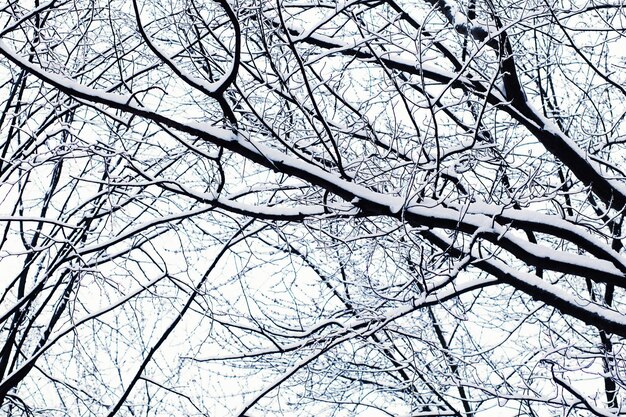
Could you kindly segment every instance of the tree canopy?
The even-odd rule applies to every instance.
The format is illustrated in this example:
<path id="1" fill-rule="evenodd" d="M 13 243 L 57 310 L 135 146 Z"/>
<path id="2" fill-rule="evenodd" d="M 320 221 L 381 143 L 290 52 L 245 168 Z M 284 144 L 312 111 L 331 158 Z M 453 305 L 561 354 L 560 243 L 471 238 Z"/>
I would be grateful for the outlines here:
<path id="1" fill-rule="evenodd" d="M 626 414 L 626 262 L 623 221 L 626 204 L 626 50 L 624 5 L 620 2 L 524 0 L 351 0 L 206 0 L 7 0 L 0 10 L 0 411 L 13 416 L 260 416 L 617 416 Z"/>

